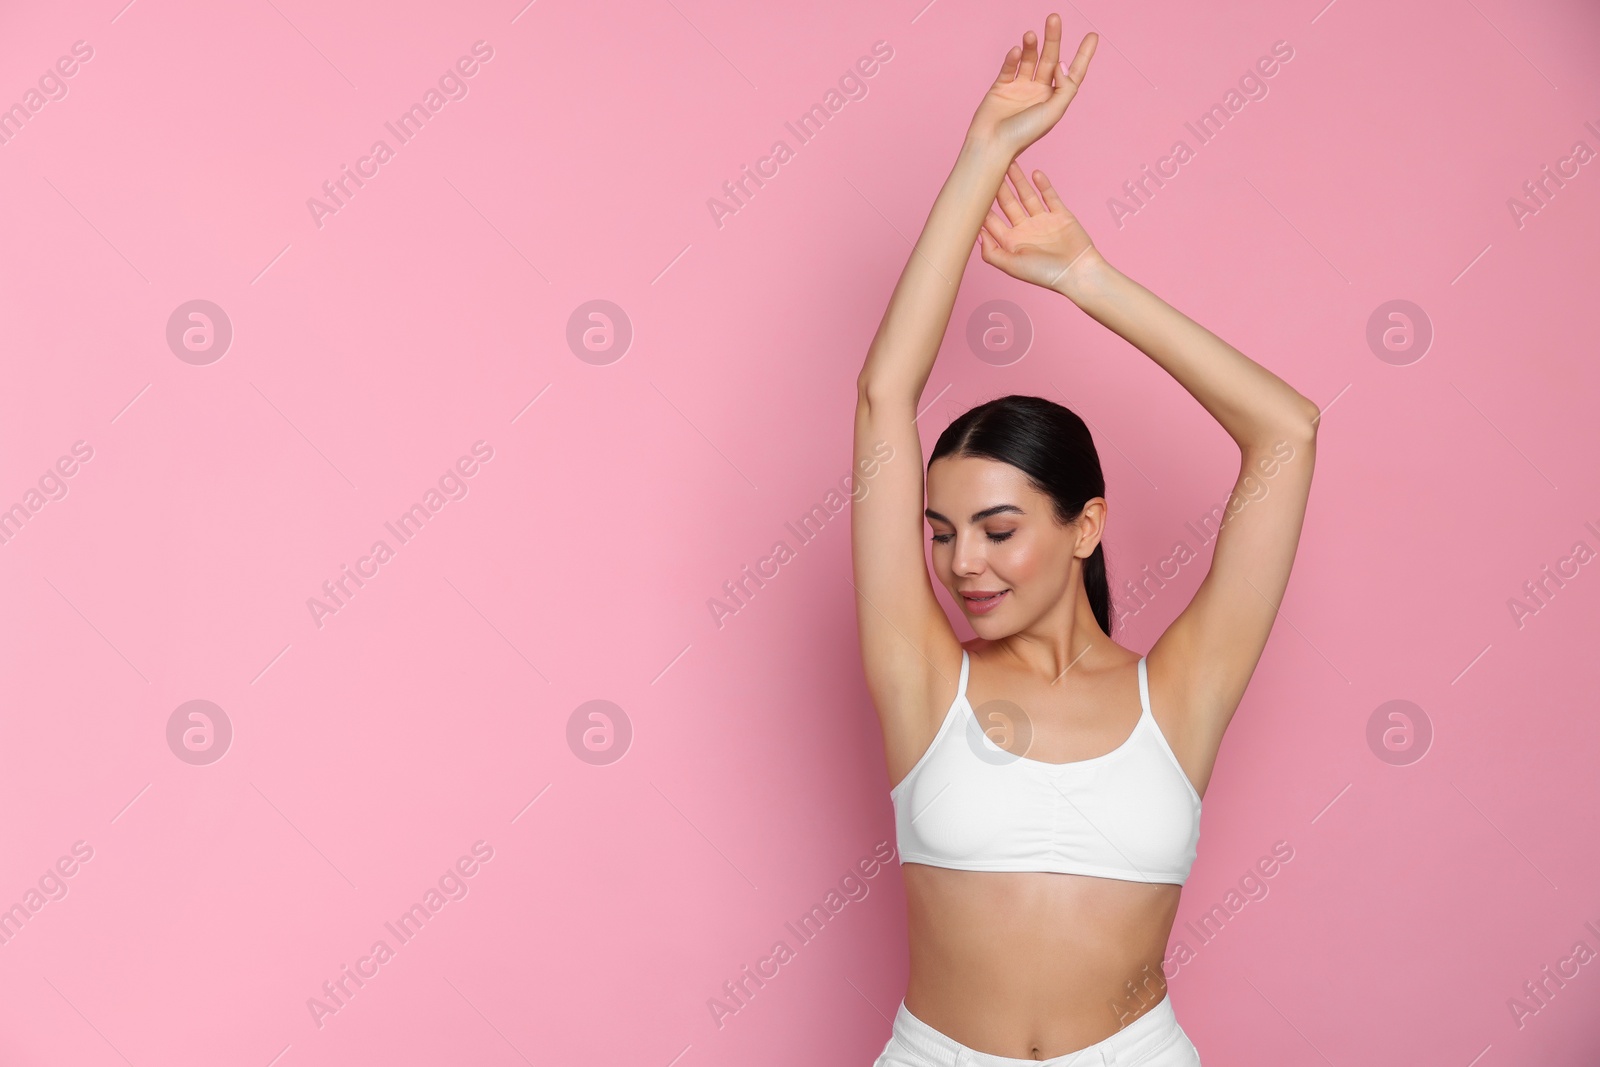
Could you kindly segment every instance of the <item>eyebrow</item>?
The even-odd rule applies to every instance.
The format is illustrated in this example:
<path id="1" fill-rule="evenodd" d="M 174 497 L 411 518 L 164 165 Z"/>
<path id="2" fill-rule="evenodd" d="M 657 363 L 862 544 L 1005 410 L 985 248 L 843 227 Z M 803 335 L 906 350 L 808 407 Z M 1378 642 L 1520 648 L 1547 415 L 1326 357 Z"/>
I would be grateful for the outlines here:
<path id="1" fill-rule="evenodd" d="M 970 520 L 973 524 L 998 514 L 1013 513 L 1020 515 L 1026 514 L 1020 507 L 1010 504 L 1002 504 L 973 513 Z M 940 521 L 953 526 L 955 524 L 944 515 L 931 509 L 925 509 L 925 515 L 928 519 Z"/>

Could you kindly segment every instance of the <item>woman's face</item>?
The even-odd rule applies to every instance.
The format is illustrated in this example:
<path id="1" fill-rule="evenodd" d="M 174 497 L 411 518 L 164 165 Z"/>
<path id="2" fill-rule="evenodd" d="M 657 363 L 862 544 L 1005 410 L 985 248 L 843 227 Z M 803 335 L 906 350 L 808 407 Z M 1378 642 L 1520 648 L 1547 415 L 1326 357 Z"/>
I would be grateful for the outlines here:
<path id="1" fill-rule="evenodd" d="M 1072 584 L 1073 565 L 1093 552 L 1103 528 L 1104 500 L 1098 497 L 1088 504 L 1075 524 L 1058 524 L 1051 499 L 1034 488 L 1020 469 L 996 460 L 965 456 L 945 456 L 931 463 L 927 477 L 927 518 L 931 528 L 933 565 L 936 575 L 962 609 L 977 635 L 991 640 L 1015 633 L 1061 605 Z"/>

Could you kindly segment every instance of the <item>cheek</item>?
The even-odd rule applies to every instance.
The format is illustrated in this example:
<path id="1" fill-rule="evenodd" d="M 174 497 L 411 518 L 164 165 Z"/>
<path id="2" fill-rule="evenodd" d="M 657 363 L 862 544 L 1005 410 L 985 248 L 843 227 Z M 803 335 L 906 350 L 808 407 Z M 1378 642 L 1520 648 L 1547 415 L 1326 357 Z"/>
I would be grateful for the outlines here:
<path id="1" fill-rule="evenodd" d="M 1034 587 L 1042 590 L 1056 588 L 1070 571 L 1070 552 L 1064 545 L 1046 539 L 1032 538 L 1022 544 L 994 546 L 1001 551 L 991 553 L 990 562 L 995 572 L 1012 585 L 1022 587 Z"/>
<path id="2" fill-rule="evenodd" d="M 1041 572 L 1048 554 L 1036 540 L 1015 545 L 1008 544 L 995 547 L 999 549 L 990 556 L 995 571 L 1014 584 L 1024 584 Z"/>

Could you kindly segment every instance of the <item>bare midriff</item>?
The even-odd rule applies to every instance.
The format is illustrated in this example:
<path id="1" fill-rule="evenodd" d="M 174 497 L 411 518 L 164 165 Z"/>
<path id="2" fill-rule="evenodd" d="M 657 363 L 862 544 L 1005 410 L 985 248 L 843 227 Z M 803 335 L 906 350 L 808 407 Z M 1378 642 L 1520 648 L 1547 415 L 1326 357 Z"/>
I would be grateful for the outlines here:
<path id="1" fill-rule="evenodd" d="M 906 862 L 901 868 L 906 892 L 911 967 L 905 1009 L 928 1025 L 980 1053 L 1023 1059 L 1045 1059 L 1086 1048 L 1112 1035 L 1157 1004 L 1167 993 L 1161 965 L 1183 887 L 1058 873 L 966 871 Z"/>

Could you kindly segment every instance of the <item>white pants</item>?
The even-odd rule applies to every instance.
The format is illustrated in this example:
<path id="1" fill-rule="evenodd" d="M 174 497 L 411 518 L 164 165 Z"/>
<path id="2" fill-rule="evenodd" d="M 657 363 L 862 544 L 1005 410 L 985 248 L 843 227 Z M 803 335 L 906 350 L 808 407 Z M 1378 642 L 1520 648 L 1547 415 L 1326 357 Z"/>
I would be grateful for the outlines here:
<path id="1" fill-rule="evenodd" d="M 1168 996 L 1122 1029 L 1092 1046 L 1045 1060 L 1005 1057 L 972 1050 L 908 1013 L 902 1000 L 893 1024 L 891 1037 L 872 1067 L 1114 1067 L 1200 1067 L 1199 1053 L 1178 1024 Z"/>

